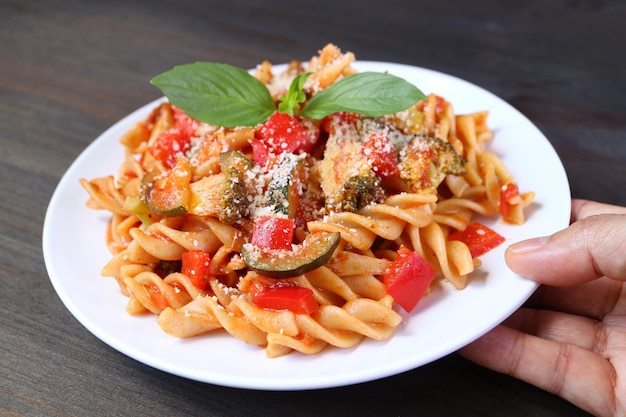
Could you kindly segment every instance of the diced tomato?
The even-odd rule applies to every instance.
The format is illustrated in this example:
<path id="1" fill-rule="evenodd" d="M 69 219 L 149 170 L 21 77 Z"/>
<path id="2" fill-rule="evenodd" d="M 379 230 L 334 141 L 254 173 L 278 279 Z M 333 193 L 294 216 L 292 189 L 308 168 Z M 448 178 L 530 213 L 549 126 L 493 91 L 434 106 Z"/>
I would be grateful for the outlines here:
<path id="1" fill-rule="evenodd" d="M 148 151 L 167 168 L 173 168 L 179 155 L 183 154 L 188 151 L 191 146 L 190 136 L 175 128 L 173 128 L 160 134 L 155 141 L 150 147 Z"/>
<path id="2" fill-rule="evenodd" d="M 387 178 L 401 175 L 398 166 L 398 159 L 393 146 L 388 136 L 383 132 L 372 132 L 362 145 L 361 154 L 368 159 L 372 168 L 376 175 L 382 178 Z"/>
<path id="3" fill-rule="evenodd" d="M 518 186 L 514 183 L 510 183 L 502 186 L 500 196 L 500 213 L 505 219 L 509 218 L 511 214 L 511 210 L 514 205 L 519 202 L 520 196 L 519 190 Z"/>
<path id="4" fill-rule="evenodd" d="M 315 299 L 313 291 L 308 288 L 293 286 L 270 286 L 253 296 L 252 301 L 255 305 L 261 308 L 275 310 L 288 310 L 298 314 L 311 314 L 319 309 L 319 306 Z"/>
<path id="5" fill-rule="evenodd" d="M 182 257 L 182 263 L 181 272 L 187 276 L 195 287 L 204 290 L 208 282 L 210 274 L 210 254 L 200 250 L 193 250 L 191 251 L 183 252 Z"/>
<path id="6" fill-rule="evenodd" d="M 291 153 L 308 152 L 313 146 L 319 137 L 319 132 L 312 132 L 305 128 L 296 117 L 285 113 L 276 112 L 255 132 L 255 138 L 261 143 L 252 143 L 255 163 L 263 161 L 267 161 L 268 155 L 280 155 L 285 152 Z M 267 155 L 263 156 L 265 152 Z"/>
<path id="7" fill-rule="evenodd" d="M 479 222 L 473 222 L 468 225 L 465 230 L 451 233 L 448 237 L 449 241 L 454 240 L 461 241 L 467 245 L 473 258 L 480 256 L 496 247 L 505 241 L 505 238 L 490 228 Z"/>
<path id="8" fill-rule="evenodd" d="M 402 308 L 408 312 L 412 311 L 424 295 L 434 278 L 436 272 L 430 264 L 417 253 L 401 245 L 397 252 L 397 256 L 383 275 L 383 282 L 386 287 L 387 291 Z"/>
<path id="9" fill-rule="evenodd" d="M 199 122 L 196 120 L 188 116 L 184 111 L 179 108 L 173 106 L 174 128 L 179 130 L 182 134 L 192 138 L 195 135 L 197 127 L 199 126 Z"/>
<path id="10" fill-rule="evenodd" d="M 344 112 L 337 112 L 332 114 L 325 117 L 322 121 L 320 126 L 322 131 L 334 134 L 338 129 L 343 128 L 347 128 L 355 124 L 357 120 L 361 117 L 358 113 Z"/>
<path id="11" fill-rule="evenodd" d="M 257 217 L 254 227 L 251 242 L 254 245 L 264 250 L 291 250 L 295 227 L 294 220 L 286 218 L 268 215 Z"/>
<path id="12" fill-rule="evenodd" d="M 191 137 L 193 137 L 199 124 L 199 122 L 185 114 L 182 110 L 172 105 L 174 122 L 174 126 L 160 134 L 155 141 L 150 147 L 148 151 L 167 168 L 172 168 L 175 164 L 178 156 L 187 152 L 191 146 Z"/>
<path id="13" fill-rule="evenodd" d="M 251 144 L 253 153 L 253 157 L 255 165 L 261 166 L 265 166 L 268 160 L 269 153 L 268 148 L 263 141 L 255 137 L 252 139 Z"/>

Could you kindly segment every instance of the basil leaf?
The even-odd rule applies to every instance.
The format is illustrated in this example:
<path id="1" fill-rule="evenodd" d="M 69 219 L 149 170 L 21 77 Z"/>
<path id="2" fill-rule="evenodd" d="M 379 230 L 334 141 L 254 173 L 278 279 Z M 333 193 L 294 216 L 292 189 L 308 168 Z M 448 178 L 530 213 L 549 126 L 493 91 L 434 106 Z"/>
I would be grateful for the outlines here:
<path id="1" fill-rule="evenodd" d="M 298 110 L 299 110 L 300 104 L 306 101 L 306 95 L 303 90 L 303 86 L 307 78 L 314 72 L 305 72 L 297 75 L 292 81 L 285 97 L 279 97 L 280 102 L 277 110 L 282 113 L 286 113 L 292 115 Z"/>
<path id="2" fill-rule="evenodd" d="M 195 119 L 210 124 L 227 127 L 244 126 L 254 126 L 263 122 L 276 110 L 275 104 L 266 86 L 243 69 L 226 64 L 206 62 L 195 63 L 178 66 L 153 78 L 150 82 L 162 91 L 172 104 L 182 109 L 186 114 Z"/>
<path id="3" fill-rule="evenodd" d="M 423 92 L 412 84 L 401 78 L 387 73 L 365 72 L 350 75 L 336 82 L 327 88 L 314 95 L 303 109 L 300 115 L 315 119 L 321 119 L 330 114 L 341 111 L 359 113 L 371 117 L 377 117 L 398 112 L 406 109 L 417 102 L 426 98 Z"/>

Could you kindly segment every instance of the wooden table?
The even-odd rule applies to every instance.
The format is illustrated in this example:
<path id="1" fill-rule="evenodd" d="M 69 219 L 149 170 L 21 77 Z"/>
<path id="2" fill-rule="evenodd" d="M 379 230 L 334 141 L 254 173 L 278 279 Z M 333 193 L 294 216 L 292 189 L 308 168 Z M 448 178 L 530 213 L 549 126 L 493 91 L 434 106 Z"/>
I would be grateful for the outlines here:
<path id="1" fill-rule="evenodd" d="M 278 64 L 295 58 L 306 59 L 329 41 L 356 53 L 359 59 L 396 62 L 429 68 L 458 76 L 492 91 L 521 111 L 543 131 L 561 156 L 569 177 L 573 196 L 625 205 L 626 155 L 626 26 L 626 5 L 616 1 L 443 1 L 336 1 L 294 2 L 283 0 L 247 1 L 160 1 L 0 0 L 0 405 L 0 415 L 51 416 L 165 416 L 184 415 L 227 416 L 439 415 L 496 416 L 564 416 L 587 415 L 563 400 L 514 379 L 477 367 L 454 354 L 404 374 L 355 386 L 300 392 L 265 392 L 213 386 L 170 375 L 130 359 L 97 339 L 68 312 L 51 286 L 42 257 L 42 227 L 47 205 L 61 176 L 85 147 L 114 122 L 161 94 L 147 80 L 172 66 L 198 60 L 221 61 L 249 69 L 266 58 Z M 529 161 L 529 168 L 542 161 Z"/>

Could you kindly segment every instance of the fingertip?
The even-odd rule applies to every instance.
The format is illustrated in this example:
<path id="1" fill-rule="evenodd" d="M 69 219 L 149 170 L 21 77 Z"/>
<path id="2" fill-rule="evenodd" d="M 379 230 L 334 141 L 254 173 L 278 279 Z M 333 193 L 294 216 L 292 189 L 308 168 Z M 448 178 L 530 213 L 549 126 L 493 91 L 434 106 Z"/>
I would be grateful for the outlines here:
<path id="1" fill-rule="evenodd" d="M 537 255 L 541 255 L 541 251 L 546 245 L 550 237 L 537 237 L 515 243 L 506 248 L 505 253 L 505 261 L 512 271 L 527 278 L 532 278 L 534 274 L 533 272 L 536 264 L 533 260 Z"/>
<path id="2" fill-rule="evenodd" d="M 550 238 L 545 236 L 525 240 L 515 243 L 509 246 L 506 251 L 510 256 L 518 256 L 527 254 L 538 250 L 544 247 L 549 239 Z"/>

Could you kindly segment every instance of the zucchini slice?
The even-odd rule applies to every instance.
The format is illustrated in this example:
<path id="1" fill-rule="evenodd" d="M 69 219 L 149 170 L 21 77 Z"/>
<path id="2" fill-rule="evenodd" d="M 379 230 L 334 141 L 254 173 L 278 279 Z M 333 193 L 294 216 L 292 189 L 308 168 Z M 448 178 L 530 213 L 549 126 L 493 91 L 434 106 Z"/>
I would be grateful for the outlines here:
<path id="1" fill-rule="evenodd" d="M 318 268 L 326 264 L 332 256 L 340 241 L 340 232 L 317 232 L 308 235 L 300 245 L 296 245 L 292 251 L 278 250 L 262 251 L 257 247 L 249 243 L 242 246 L 241 251 L 242 258 L 248 267 L 253 270 L 264 276 L 281 279 L 295 277 Z"/>
<path id="2" fill-rule="evenodd" d="M 142 179 L 140 194 L 140 199 L 148 208 L 153 213 L 168 217 L 178 216 L 187 213 L 191 194 L 189 187 L 191 179 L 191 171 L 188 162 L 183 158 L 179 158 L 177 163 L 174 168 L 164 173 L 154 171 L 146 173 Z"/>
<path id="3" fill-rule="evenodd" d="M 293 154 L 285 153 L 282 157 L 278 165 L 274 170 L 267 192 L 269 202 L 274 208 L 275 212 L 286 215 L 291 219 L 295 219 L 299 208 L 303 184 L 306 178 L 306 163 L 302 158 Z"/>
<path id="4" fill-rule="evenodd" d="M 220 154 L 220 168 L 225 177 L 219 191 L 221 196 L 219 204 L 220 208 L 218 219 L 223 222 L 231 225 L 247 215 L 249 206 L 247 197 L 248 195 L 245 184 L 245 173 L 249 170 L 253 168 L 254 164 L 241 153 L 237 150 L 232 150 Z"/>

